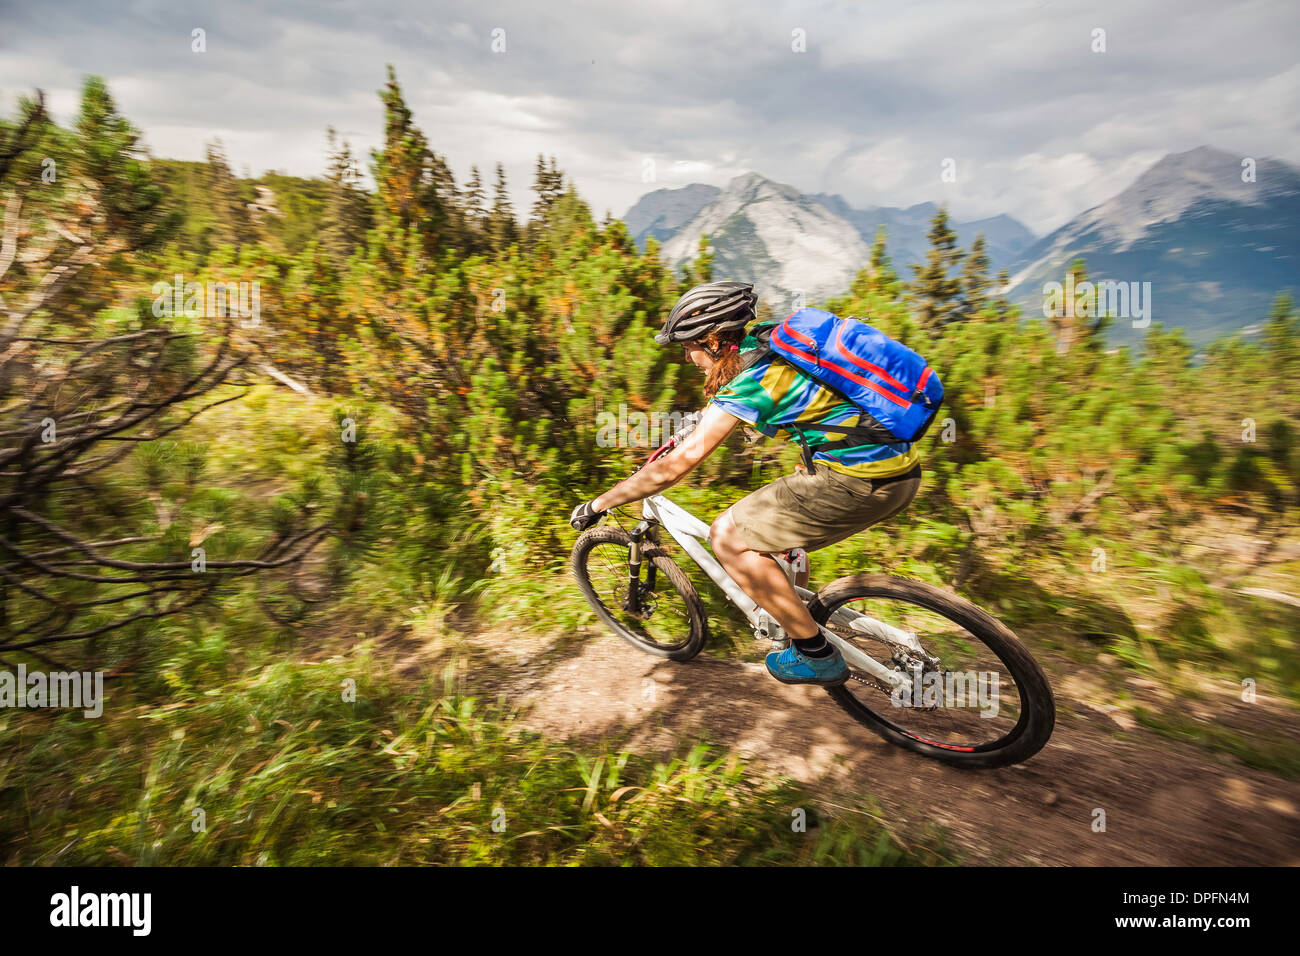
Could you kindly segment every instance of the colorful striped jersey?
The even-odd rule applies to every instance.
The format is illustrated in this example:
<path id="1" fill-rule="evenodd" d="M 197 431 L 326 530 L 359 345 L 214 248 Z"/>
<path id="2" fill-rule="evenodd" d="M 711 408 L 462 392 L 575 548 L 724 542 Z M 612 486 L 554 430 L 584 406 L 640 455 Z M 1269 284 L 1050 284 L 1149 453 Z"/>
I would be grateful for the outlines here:
<path id="1" fill-rule="evenodd" d="M 815 424 L 858 424 L 860 410 L 795 367 L 768 354 L 723 386 L 712 401 L 720 408 L 747 423 L 768 437 L 783 440 L 795 440 L 787 426 L 798 423 L 803 429 L 815 462 L 823 462 L 833 470 L 861 477 L 888 477 L 908 471 L 919 461 L 919 451 L 913 443 L 867 444 L 818 452 L 818 445 L 843 439 L 843 434 L 816 431 Z M 741 356 L 757 347 L 759 343 L 753 335 L 748 335 L 741 344 Z"/>

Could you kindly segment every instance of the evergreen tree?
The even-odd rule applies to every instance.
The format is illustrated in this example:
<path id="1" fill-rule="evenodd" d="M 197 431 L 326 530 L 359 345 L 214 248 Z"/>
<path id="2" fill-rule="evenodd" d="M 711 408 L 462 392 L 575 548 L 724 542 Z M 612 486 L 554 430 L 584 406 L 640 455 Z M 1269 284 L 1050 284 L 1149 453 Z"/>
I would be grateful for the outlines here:
<path id="1" fill-rule="evenodd" d="M 555 157 L 550 157 L 549 167 L 542 156 L 538 154 L 535 166 L 534 181 L 532 187 L 535 197 L 526 231 L 530 249 L 539 242 L 547 227 L 551 210 L 564 193 L 563 174 L 558 170 Z"/>
<path id="2" fill-rule="evenodd" d="M 563 174 L 558 170 L 555 157 L 550 157 L 549 168 L 542 155 L 538 154 L 535 167 L 535 176 L 532 188 L 536 195 L 530 216 L 533 221 L 544 222 L 547 214 L 551 208 L 564 192 Z"/>
<path id="3" fill-rule="evenodd" d="M 684 291 L 696 285 L 713 281 L 713 267 L 714 257 L 707 234 L 701 234 L 697 246 L 697 256 L 692 260 L 682 263 L 679 269 L 679 284 Z"/>
<path id="4" fill-rule="evenodd" d="M 35 99 L 21 98 L 19 102 L 19 118 L 13 122 L 0 118 L 0 183 L 4 183 L 11 171 L 19 165 L 19 158 L 32 149 L 52 127 L 45 108 L 45 93 L 38 90 Z"/>
<path id="5" fill-rule="evenodd" d="M 713 270 L 714 256 L 707 234 L 701 234 L 698 244 L 698 253 L 693 265 L 694 283 L 707 283 L 713 281 Z"/>
<path id="6" fill-rule="evenodd" d="M 229 165 L 222 142 L 219 138 L 205 146 L 206 169 L 205 175 L 208 206 L 213 216 L 208 234 L 215 243 L 239 245 L 250 238 L 250 222 L 247 209 L 240 195 L 240 186 Z"/>
<path id="7" fill-rule="evenodd" d="M 881 225 L 875 235 L 868 263 L 860 269 L 845 295 L 829 299 L 825 307 L 839 315 L 863 318 L 889 335 L 906 344 L 916 343 L 916 347 L 922 347 L 916 340 L 919 334 L 918 327 L 907 310 L 899 301 L 904 286 L 893 269 L 887 250 L 887 230 Z"/>
<path id="8" fill-rule="evenodd" d="M 999 292 L 992 300 L 993 306 L 1001 317 L 1005 318 L 1010 312 L 1012 307 L 1010 302 L 1001 294 L 1001 290 L 1006 290 L 1010 283 L 1010 278 L 1008 273 L 1004 268 L 998 272 L 995 282 L 995 285 Z"/>
<path id="9" fill-rule="evenodd" d="M 461 206 L 465 221 L 465 252 L 471 255 L 484 253 L 491 248 L 489 238 L 489 212 L 486 206 L 486 195 L 478 165 L 472 165 L 470 177 L 461 193 Z"/>
<path id="10" fill-rule="evenodd" d="M 871 290 L 880 293 L 892 293 L 898 278 L 887 252 L 887 230 L 882 224 L 877 230 L 873 243 L 869 262 L 870 266 L 870 274 Z"/>
<path id="11" fill-rule="evenodd" d="M 428 158 L 428 178 L 432 186 L 434 202 L 428 213 L 424 231 L 434 239 L 430 252 L 458 250 L 464 255 L 466 238 L 465 218 L 451 168 L 443 156 L 431 151 Z"/>
<path id="12" fill-rule="evenodd" d="M 1300 330 L 1297 326 L 1297 317 L 1293 307 L 1293 301 L 1289 293 L 1283 292 L 1277 296 L 1271 309 L 1263 335 L 1263 341 L 1271 356 L 1276 371 L 1284 375 L 1297 364 L 1297 334 Z"/>
<path id="13" fill-rule="evenodd" d="M 873 296 L 881 295 L 893 297 L 897 292 L 898 279 L 887 252 L 887 231 L 883 225 L 877 228 L 868 264 L 859 271 L 850 287 L 848 299 L 858 303 Z M 851 305 L 846 302 L 840 307 L 848 311 L 865 311 L 865 307 L 860 304 Z"/>
<path id="14" fill-rule="evenodd" d="M 962 296 L 961 312 L 967 317 L 975 317 L 987 306 L 990 284 L 988 274 L 990 263 L 983 234 L 979 233 L 976 237 L 965 259 L 961 280 Z"/>
<path id="15" fill-rule="evenodd" d="M 384 149 L 372 153 L 374 178 L 377 185 L 377 211 L 384 223 L 390 227 L 405 231 L 415 229 L 421 237 L 421 247 L 426 256 L 432 259 L 447 251 L 460 237 L 460 219 L 452 174 L 444 159 L 431 150 L 423 133 L 416 127 L 393 70 L 390 64 L 385 88 L 380 94 L 385 110 Z"/>
<path id="16" fill-rule="evenodd" d="M 413 124 L 411 112 L 405 104 L 391 64 L 386 86 L 380 95 L 384 105 L 384 148 L 374 155 L 374 176 L 377 187 L 377 197 L 386 219 L 404 230 L 418 221 L 424 208 L 432 198 L 424 178 L 428 149 L 424 136 Z"/>
<path id="17" fill-rule="evenodd" d="M 940 207 L 933 218 L 929 234 L 930 248 L 926 265 L 912 265 L 915 276 L 909 293 L 918 319 L 923 329 L 933 331 L 941 328 L 954 319 L 960 307 L 961 276 L 950 275 L 950 270 L 956 267 L 961 257 L 955 232 L 950 226 L 946 208 Z"/>
<path id="18" fill-rule="evenodd" d="M 1110 323 L 1110 317 L 1106 315 L 1101 296 L 1094 287 L 1091 293 L 1079 288 L 1089 281 L 1085 261 L 1081 258 L 1076 258 L 1067 269 L 1061 303 L 1048 315 L 1048 324 L 1057 337 L 1057 352 L 1064 356 L 1079 346 L 1085 346 L 1099 351 L 1105 342 L 1102 334 Z"/>
<path id="19" fill-rule="evenodd" d="M 496 175 L 493 192 L 493 201 L 488 221 L 488 236 L 492 249 L 499 254 L 504 254 L 518 238 L 518 229 L 512 204 L 510 199 L 503 165 L 499 161 L 496 165 Z"/>
<path id="20" fill-rule="evenodd" d="M 155 184 L 146 164 L 139 131 L 120 115 L 102 77 L 90 76 L 84 83 L 77 125 L 78 141 L 74 174 L 93 186 L 103 216 L 102 231 L 113 241 L 127 240 L 130 245 L 139 248 L 158 240 L 171 223 L 163 216 L 161 188 Z M 221 196 L 233 211 L 238 205 L 232 176 Z M 238 222 L 231 223 L 232 229 L 246 218 L 241 216 Z"/>
<path id="21" fill-rule="evenodd" d="M 336 261 L 346 260 L 363 241 L 369 225 L 368 200 L 361 186 L 360 175 L 356 160 L 346 140 L 338 141 L 334 128 L 330 126 L 326 129 L 329 150 L 326 178 L 328 185 L 328 196 L 320 225 L 320 240 L 322 245 Z"/>

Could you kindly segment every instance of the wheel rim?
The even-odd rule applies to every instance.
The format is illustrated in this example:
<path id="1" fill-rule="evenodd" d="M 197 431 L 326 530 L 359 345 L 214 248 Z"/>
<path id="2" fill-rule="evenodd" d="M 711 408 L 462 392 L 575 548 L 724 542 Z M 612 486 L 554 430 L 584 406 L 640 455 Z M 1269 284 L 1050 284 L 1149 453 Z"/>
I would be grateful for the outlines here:
<path id="1" fill-rule="evenodd" d="M 828 607 L 827 622 L 841 608 L 855 611 L 916 635 L 931 661 L 900 650 L 874 636 L 839 623 L 826 623 L 827 628 L 888 668 L 910 675 L 904 690 L 892 693 L 873 675 L 850 665 L 851 680 L 834 692 L 847 704 L 869 712 L 890 728 L 922 744 L 954 753 L 981 753 L 1004 748 L 1025 732 L 1029 714 L 1024 691 L 1007 662 L 963 624 L 932 608 L 899 597 L 853 596 Z"/>

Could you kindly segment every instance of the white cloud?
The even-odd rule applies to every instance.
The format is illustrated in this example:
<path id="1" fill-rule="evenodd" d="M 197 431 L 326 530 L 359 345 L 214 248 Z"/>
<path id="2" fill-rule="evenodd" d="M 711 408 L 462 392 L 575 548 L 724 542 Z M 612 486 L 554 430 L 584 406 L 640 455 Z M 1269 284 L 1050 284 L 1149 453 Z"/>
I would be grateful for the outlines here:
<path id="1" fill-rule="evenodd" d="M 799 0 L 714 4 L 685 0 L 623 5 L 571 0 L 541 6 L 519 0 L 460 5 L 403 0 L 371 0 L 357 7 L 290 2 L 268 12 L 253 0 L 235 0 L 217 7 L 186 0 L 116 7 L 80 0 L 53 16 L 42 6 L 8 10 L 0 48 L 0 87 L 8 97 L 40 85 L 62 123 L 72 119 L 83 74 L 100 73 L 157 155 L 201 159 L 203 141 L 222 135 L 234 166 L 318 175 L 324 167 L 324 127 L 334 125 L 364 158 L 383 136 L 378 91 L 386 63 L 394 64 L 417 123 L 462 177 L 475 163 L 489 180 L 496 161 L 506 166 L 517 208 L 527 210 L 534 157 L 553 154 L 597 212 L 622 212 L 649 188 L 699 181 L 720 185 L 747 168 L 808 191 L 838 192 L 859 206 L 945 201 L 960 219 L 1008 212 L 1040 232 L 1114 194 L 1158 156 L 1204 143 L 1250 155 L 1300 156 L 1300 71 L 1293 50 L 1300 8 L 1281 0 L 1228 7 L 1213 0 L 1098 1 L 1085 6 L 1050 0 L 912 0 L 906 3 L 815 3 Z M 188 35 L 195 24 L 208 29 L 208 54 L 191 54 Z M 488 39 L 496 26 L 507 30 L 508 53 L 492 54 Z M 957 159 L 958 182 L 940 182 L 939 161 Z M 1090 29 L 1107 29 L 1107 53 L 1089 50 Z M 656 160 L 658 183 L 642 183 L 641 162 L 648 155 Z M 808 53 L 790 51 L 791 29 L 806 30 Z"/>

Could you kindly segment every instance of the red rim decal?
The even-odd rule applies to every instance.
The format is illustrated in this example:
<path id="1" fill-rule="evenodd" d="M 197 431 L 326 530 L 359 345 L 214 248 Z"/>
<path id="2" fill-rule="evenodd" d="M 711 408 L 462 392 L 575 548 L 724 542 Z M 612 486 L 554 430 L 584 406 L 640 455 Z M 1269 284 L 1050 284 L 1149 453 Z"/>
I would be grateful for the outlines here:
<path id="1" fill-rule="evenodd" d="M 965 745 L 959 745 L 949 744 L 937 741 L 915 734 L 909 732 L 901 728 L 898 728 L 903 734 L 914 739 L 927 744 L 947 750 L 963 752 L 975 752 L 976 747 Z"/>

